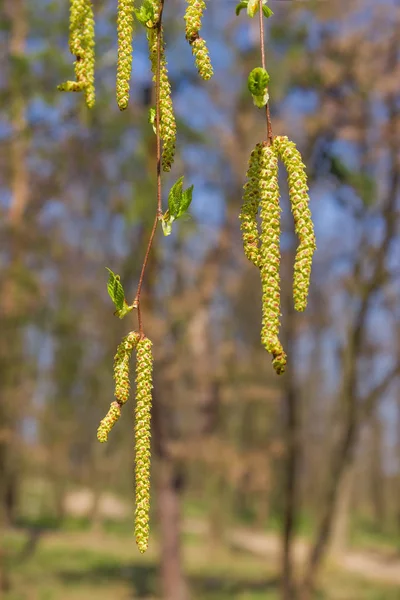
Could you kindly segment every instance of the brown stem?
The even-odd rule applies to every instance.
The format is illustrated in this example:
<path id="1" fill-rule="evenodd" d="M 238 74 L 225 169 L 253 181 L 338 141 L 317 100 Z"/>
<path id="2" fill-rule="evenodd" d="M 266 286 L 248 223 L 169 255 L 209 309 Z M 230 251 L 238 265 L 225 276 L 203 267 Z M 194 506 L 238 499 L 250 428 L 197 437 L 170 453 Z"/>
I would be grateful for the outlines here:
<path id="1" fill-rule="evenodd" d="M 157 62 L 155 87 L 156 95 L 156 152 L 157 192 L 157 207 L 156 214 L 146 251 L 141 271 L 134 303 L 137 308 L 139 332 L 142 338 L 144 334 L 140 302 L 141 297 L 141 293 L 145 272 L 154 239 L 158 221 L 162 215 L 162 198 L 161 175 L 161 146 L 160 123 L 160 81 L 161 59 L 162 29 L 162 20 L 164 5 L 164 0 L 160 0 L 160 8 L 158 20 L 156 27 L 157 35 Z"/>
<path id="2" fill-rule="evenodd" d="M 262 4 L 262 0 L 259 0 L 259 18 L 260 36 L 261 54 L 262 68 L 266 71 L 265 47 L 264 38 L 264 28 L 263 19 Z M 272 125 L 269 107 L 269 105 L 267 102 L 266 107 L 267 131 L 269 145 L 271 145 L 273 141 Z"/>

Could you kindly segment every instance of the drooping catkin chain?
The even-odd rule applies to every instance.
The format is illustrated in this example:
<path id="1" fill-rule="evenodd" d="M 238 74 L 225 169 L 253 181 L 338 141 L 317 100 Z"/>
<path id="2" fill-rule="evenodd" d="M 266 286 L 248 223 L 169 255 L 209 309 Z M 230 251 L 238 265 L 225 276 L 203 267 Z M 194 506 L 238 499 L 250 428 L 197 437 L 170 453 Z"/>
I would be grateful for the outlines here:
<path id="1" fill-rule="evenodd" d="M 160 75 L 160 131 L 163 144 L 162 157 L 162 167 L 165 172 L 170 171 L 174 159 L 176 140 L 176 124 L 173 107 L 171 92 L 171 87 L 168 76 L 167 64 L 165 56 L 165 45 L 163 39 L 163 31 L 162 27 L 160 32 L 161 38 Z M 153 77 L 153 82 L 156 82 L 157 64 L 157 33 L 156 29 L 149 29 L 147 33 L 149 48 L 149 53 Z"/>
<path id="2" fill-rule="evenodd" d="M 70 21 L 69 44 L 70 51 L 76 58 L 74 64 L 76 81 L 66 81 L 58 86 L 59 91 L 69 91 L 73 92 L 84 91 L 87 107 L 92 108 L 95 103 L 94 73 L 95 65 L 95 41 L 94 20 L 92 4 L 91 0 L 70 0 Z"/>
<path id="3" fill-rule="evenodd" d="M 148 338 L 144 337 L 137 344 L 136 379 L 135 436 L 135 479 L 136 483 L 135 490 L 136 502 L 135 525 L 135 537 L 140 552 L 145 552 L 148 546 L 149 536 L 150 485 L 150 455 L 152 386 L 152 373 L 153 367 L 152 344 Z"/>
<path id="4" fill-rule="evenodd" d="M 205 0 L 187 0 L 188 6 L 187 6 L 184 18 L 186 23 L 186 37 L 192 48 L 192 53 L 195 58 L 196 67 L 200 76 L 205 80 L 209 80 L 213 74 L 213 69 L 211 63 L 208 49 L 205 40 L 199 36 L 199 32 L 202 25 L 201 21 L 203 13 L 206 8 L 206 4 Z"/>
<path id="5" fill-rule="evenodd" d="M 94 77 L 95 69 L 95 26 L 92 2 L 91 0 L 86 0 L 86 11 L 85 16 L 83 36 L 85 48 L 84 65 L 86 82 L 85 91 L 85 97 L 88 108 L 92 108 L 95 104 L 95 81 Z"/>
<path id="6" fill-rule="evenodd" d="M 316 248 L 316 243 L 313 223 L 309 206 L 309 201 L 306 170 L 300 153 L 297 149 L 296 145 L 285 136 L 279 136 L 274 139 L 274 148 L 287 169 L 290 202 L 295 224 L 295 231 L 299 239 L 299 245 L 297 249 L 294 266 L 293 293 L 295 310 L 304 311 L 306 307 L 309 288 L 313 254 Z"/>
<path id="7" fill-rule="evenodd" d="M 263 145 L 258 143 L 250 155 L 248 172 L 246 173 L 247 181 L 244 186 L 243 203 L 239 217 L 241 221 L 241 227 L 244 251 L 246 256 L 256 267 L 260 267 L 259 254 L 259 234 L 257 222 L 257 217 L 259 206 L 260 197 L 259 186 L 259 176 L 260 172 L 259 155 Z"/>
<path id="8" fill-rule="evenodd" d="M 118 51 L 117 70 L 116 89 L 117 103 L 120 110 L 126 109 L 128 105 L 130 89 L 130 83 L 132 68 L 132 48 L 133 26 L 133 18 L 134 0 L 118 0 L 117 26 L 118 36 Z"/>
<path id="9" fill-rule="evenodd" d="M 287 358 L 278 337 L 280 322 L 280 217 L 281 208 L 279 203 L 278 160 L 275 152 L 271 147 L 261 144 L 257 151 L 259 163 L 259 182 L 261 226 L 259 262 L 262 286 L 262 302 L 263 308 L 261 338 L 262 343 L 266 349 L 273 357 L 273 366 L 278 375 L 284 372 Z"/>
<path id="10" fill-rule="evenodd" d="M 132 351 L 138 343 L 139 338 L 139 334 L 135 332 L 130 332 L 122 341 L 119 345 L 114 359 L 115 401 L 111 403 L 110 408 L 106 416 L 100 423 L 97 433 L 97 437 L 100 442 L 107 442 L 108 435 L 115 424 L 118 420 L 121 414 L 121 406 L 126 403 L 129 397 L 130 385 L 129 373 L 130 369 L 129 365 L 131 357 Z"/>

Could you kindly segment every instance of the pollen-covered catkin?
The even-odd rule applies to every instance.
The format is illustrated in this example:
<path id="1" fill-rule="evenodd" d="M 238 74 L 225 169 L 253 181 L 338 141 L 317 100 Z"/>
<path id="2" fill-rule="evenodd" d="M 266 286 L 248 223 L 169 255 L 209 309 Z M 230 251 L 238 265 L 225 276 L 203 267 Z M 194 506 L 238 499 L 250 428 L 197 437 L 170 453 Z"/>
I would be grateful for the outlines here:
<path id="1" fill-rule="evenodd" d="M 257 144 L 250 156 L 247 174 L 246 172 L 247 181 L 244 186 L 243 203 L 239 217 L 241 221 L 241 227 L 244 251 L 246 256 L 255 266 L 259 267 L 259 234 L 257 222 L 257 217 L 259 206 L 260 197 L 259 186 L 259 174 L 260 170 L 259 159 L 260 152 L 262 148 L 262 144 Z"/>
<path id="2" fill-rule="evenodd" d="M 98 440 L 102 443 L 107 442 L 109 433 L 115 424 L 121 416 L 121 405 L 115 401 L 111 403 L 108 413 L 105 418 L 101 421 L 97 431 L 97 436 Z"/>
<path id="3" fill-rule="evenodd" d="M 130 385 L 130 380 L 129 376 L 130 368 L 130 361 L 133 348 L 137 345 L 139 338 L 139 334 L 135 332 L 131 332 L 125 337 L 117 348 L 117 352 L 114 358 L 114 369 L 115 391 L 115 397 L 120 405 L 126 403 L 129 397 Z"/>
<path id="4" fill-rule="evenodd" d="M 116 401 L 112 402 L 109 410 L 106 416 L 100 423 L 97 433 L 97 437 L 100 442 L 106 442 L 108 438 L 109 433 L 121 415 L 121 406 L 126 403 L 129 397 L 130 384 L 129 377 L 129 364 L 132 352 L 138 342 L 140 335 L 135 332 L 130 332 L 122 341 L 117 348 L 117 352 L 114 358 L 114 367 L 115 395 Z"/>
<path id="5" fill-rule="evenodd" d="M 85 16 L 83 32 L 84 58 L 84 76 L 86 85 L 85 86 L 85 98 L 88 108 L 93 108 L 95 104 L 95 82 L 94 78 L 95 68 L 95 27 L 92 2 L 91 0 L 86 0 L 85 5 Z"/>
<path id="6" fill-rule="evenodd" d="M 280 321 L 280 213 L 278 175 L 278 160 L 276 154 L 270 146 L 263 146 L 258 150 L 259 156 L 259 179 L 260 201 L 261 232 L 260 239 L 260 267 L 263 295 L 262 299 L 263 309 L 261 340 L 266 349 L 273 357 L 273 366 L 278 375 L 284 372 L 287 359 L 281 343 L 278 337 Z"/>
<path id="7" fill-rule="evenodd" d="M 201 21 L 203 13 L 206 8 L 206 4 L 205 0 L 187 0 L 188 6 L 187 6 L 184 18 L 186 23 L 186 38 L 191 45 L 193 54 L 195 58 L 196 67 L 200 76 L 205 80 L 209 80 L 213 74 L 213 69 L 211 63 L 208 49 L 205 40 L 198 35 L 202 25 Z"/>
<path id="8" fill-rule="evenodd" d="M 213 75 L 213 70 L 208 49 L 204 38 L 198 37 L 191 42 L 192 52 L 195 58 L 195 64 L 199 74 L 203 80 L 209 80 Z"/>
<path id="9" fill-rule="evenodd" d="M 136 382 L 135 435 L 135 490 L 136 502 L 135 525 L 135 536 L 140 552 L 145 552 L 148 546 L 149 534 L 150 485 L 150 454 L 152 389 L 153 385 L 152 380 L 153 361 L 152 350 L 152 342 L 145 337 L 137 343 Z"/>
<path id="10" fill-rule="evenodd" d="M 160 32 L 161 38 L 160 77 L 160 128 L 161 138 L 163 142 L 162 161 L 162 167 L 165 172 L 170 171 L 174 159 L 176 140 L 176 123 L 173 108 L 170 82 L 169 82 L 167 66 L 165 55 L 165 48 L 163 38 L 163 31 L 162 27 Z M 149 45 L 149 51 L 153 77 L 153 82 L 156 82 L 157 64 L 157 33 L 155 29 L 150 29 L 147 34 Z"/>
<path id="11" fill-rule="evenodd" d="M 117 26 L 118 36 L 118 49 L 117 72 L 116 89 L 117 103 L 120 110 L 126 109 L 128 105 L 130 89 L 130 83 L 132 67 L 132 48 L 133 26 L 133 18 L 134 0 L 118 0 Z"/>
<path id="12" fill-rule="evenodd" d="M 296 149 L 296 145 L 285 136 L 279 136 L 274 139 L 274 147 L 286 168 L 288 177 L 289 194 L 291 202 L 291 209 L 294 217 L 295 231 L 299 239 L 299 245 L 297 249 L 294 266 L 293 293 L 295 310 L 304 311 L 307 305 L 313 254 L 316 248 L 316 243 L 313 223 L 309 206 L 307 179 L 305 168 L 300 152 Z"/>
<path id="13" fill-rule="evenodd" d="M 94 20 L 92 4 L 91 0 L 70 0 L 70 15 L 69 44 L 70 52 L 74 55 L 76 59 L 74 63 L 76 81 L 66 81 L 58 86 L 59 91 L 66 91 L 75 92 L 84 91 L 87 107 L 92 108 L 95 103 L 94 70 L 95 68 L 95 41 Z"/>

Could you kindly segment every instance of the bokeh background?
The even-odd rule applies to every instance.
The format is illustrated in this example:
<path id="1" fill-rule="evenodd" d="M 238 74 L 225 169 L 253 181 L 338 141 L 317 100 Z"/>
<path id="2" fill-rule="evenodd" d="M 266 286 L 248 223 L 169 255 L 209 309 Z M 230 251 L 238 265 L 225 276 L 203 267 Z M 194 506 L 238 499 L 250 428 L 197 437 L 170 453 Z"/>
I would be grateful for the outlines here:
<path id="1" fill-rule="evenodd" d="M 235 14 L 235 0 L 211 0 L 203 23 L 216 74 L 208 84 L 199 80 L 184 33 L 184 0 L 165 1 L 165 36 L 179 132 L 177 158 L 171 174 L 163 177 L 165 203 L 169 186 L 181 175 L 195 187 L 190 220 L 177 223 L 170 238 L 158 233 L 146 278 L 143 300 L 145 331 L 154 342 L 155 362 L 151 542 L 148 552 L 141 557 L 133 537 L 134 497 L 133 398 L 105 446 L 96 441 L 96 429 L 113 396 L 112 360 L 121 337 L 135 326 L 131 315 L 119 322 L 106 291 L 107 267 L 120 274 L 129 296 L 133 298 L 155 211 L 155 137 L 146 117 L 153 102 L 144 31 L 135 31 L 131 103 L 122 114 L 115 103 L 116 35 L 116 0 L 95 0 L 97 47 L 97 105 L 90 113 L 79 95 L 57 93 L 56 84 L 72 77 L 72 58 L 68 52 L 68 3 L 51 0 L 2 0 L 0 7 L 0 431 L 1 597 L 10 600 L 164 599 L 169 600 L 309 600 L 394 600 L 400 598 L 400 257 L 399 238 L 400 134 L 400 1 L 394 0 L 269 1 L 275 15 L 265 23 L 273 131 L 295 140 L 307 164 L 317 245 L 308 310 L 295 315 L 290 295 L 295 241 L 283 171 L 282 176 L 282 335 L 290 358 L 286 375 L 277 377 L 260 342 L 261 297 L 259 275 L 243 256 L 238 217 L 248 155 L 266 135 L 263 112 L 255 108 L 245 86 L 249 70 L 260 64 L 258 22 Z"/>

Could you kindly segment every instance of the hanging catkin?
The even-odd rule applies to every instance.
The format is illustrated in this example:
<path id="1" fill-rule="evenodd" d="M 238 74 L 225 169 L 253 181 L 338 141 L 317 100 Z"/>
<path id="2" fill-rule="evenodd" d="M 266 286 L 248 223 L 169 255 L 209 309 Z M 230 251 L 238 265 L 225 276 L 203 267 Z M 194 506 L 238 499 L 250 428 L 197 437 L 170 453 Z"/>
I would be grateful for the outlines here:
<path id="1" fill-rule="evenodd" d="M 135 479 L 136 483 L 135 490 L 136 502 L 135 525 L 135 537 L 140 552 L 145 552 L 148 546 L 149 534 L 150 485 L 150 443 L 151 433 L 150 429 L 152 396 L 152 371 L 153 367 L 152 342 L 145 337 L 137 343 L 136 378 L 135 439 Z"/>
<path id="2" fill-rule="evenodd" d="M 280 309 L 280 213 L 278 175 L 278 160 L 273 148 L 263 144 L 258 151 L 260 168 L 259 173 L 260 205 L 261 230 L 260 241 L 260 267 L 262 287 L 262 303 L 263 307 L 261 340 L 266 349 L 273 357 L 273 366 L 278 375 L 284 372 L 287 358 L 281 343 L 278 338 L 281 314 Z"/>
<path id="3" fill-rule="evenodd" d="M 174 159 L 176 140 L 176 123 L 173 108 L 171 93 L 171 88 L 169 80 L 166 60 L 165 55 L 165 47 L 163 39 L 163 31 L 161 27 L 160 36 L 161 36 L 160 77 L 160 126 L 161 138 L 163 143 L 162 160 L 162 166 L 164 171 L 170 171 Z M 149 45 L 149 52 L 153 76 L 153 82 L 156 82 L 157 62 L 157 31 L 154 29 L 150 29 L 147 34 Z"/>
<path id="4" fill-rule="evenodd" d="M 133 26 L 133 18 L 134 0 L 118 0 L 117 26 L 118 38 L 118 51 L 117 70 L 116 89 L 117 103 L 120 110 L 126 109 L 128 105 L 130 90 L 130 83 L 132 67 L 132 48 Z"/>
<path id="5" fill-rule="evenodd" d="M 244 252 L 246 256 L 255 266 L 259 267 L 259 234 L 257 222 L 257 217 L 260 199 L 259 182 L 260 169 L 259 160 L 260 152 L 262 148 L 262 144 L 257 144 L 250 156 L 247 174 L 246 172 L 247 181 L 244 186 L 243 203 L 239 217 L 241 221 L 241 227 Z"/>
<path id="6" fill-rule="evenodd" d="M 209 80 L 213 74 L 213 69 L 211 63 L 208 49 L 205 40 L 198 35 L 202 25 L 201 21 L 203 13 L 206 8 L 206 4 L 205 0 L 187 0 L 188 6 L 187 6 L 184 18 L 186 23 L 186 37 L 192 48 L 192 54 L 194 55 L 196 67 L 200 76 L 205 80 Z"/>
<path id="7" fill-rule="evenodd" d="M 295 231 L 299 239 L 299 245 L 297 249 L 294 266 L 293 293 L 295 310 L 304 311 L 307 305 L 307 300 L 310 281 L 313 254 L 316 248 L 314 229 L 310 211 L 306 171 L 300 152 L 296 149 L 296 145 L 285 136 L 279 136 L 274 139 L 274 147 L 285 166 L 287 171 L 290 201 L 295 225 Z"/>
<path id="8" fill-rule="evenodd" d="M 84 74 L 86 83 L 85 88 L 85 97 L 88 108 L 93 108 L 95 104 L 95 83 L 94 79 L 95 67 L 95 27 L 92 0 L 85 0 L 85 15 L 83 35 L 83 41 L 85 49 L 84 58 Z"/>
<path id="9" fill-rule="evenodd" d="M 139 338 L 139 334 L 135 332 L 131 332 L 121 340 L 114 358 L 114 365 L 115 395 L 116 401 L 110 404 L 110 408 L 106 416 L 100 423 L 97 433 L 97 437 L 100 442 L 106 442 L 108 438 L 109 433 L 121 415 L 121 406 L 126 403 L 129 397 L 130 385 L 130 362 L 132 351 L 137 345 Z"/>
<path id="10" fill-rule="evenodd" d="M 95 101 L 95 84 L 94 80 L 95 60 L 95 41 L 94 18 L 92 4 L 91 0 L 70 0 L 70 15 L 69 44 L 70 52 L 74 55 L 76 59 L 74 63 L 75 75 L 76 81 L 66 81 L 58 86 L 59 91 L 68 91 L 75 92 L 84 91 L 86 103 L 89 108 L 93 108 Z"/>

